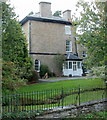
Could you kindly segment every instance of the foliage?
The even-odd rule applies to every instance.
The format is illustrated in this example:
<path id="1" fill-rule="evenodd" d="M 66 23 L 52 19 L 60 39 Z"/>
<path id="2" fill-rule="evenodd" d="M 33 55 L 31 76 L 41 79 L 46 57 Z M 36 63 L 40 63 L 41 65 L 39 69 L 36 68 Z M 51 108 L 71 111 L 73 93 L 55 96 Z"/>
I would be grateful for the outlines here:
<path id="1" fill-rule="evenodd" d="M 37 72 L 33 70 L 31 71 L 31 75 L 28 79 L 28 82 L 38 82 L 39 76 Z"/>
<path id="2" fill-rule="evenodd" d="M 33 15 L 34 14 L 32 10 L 28 15 Z"/>
<path id="3" fill-rule="evenodd" d="M 91 70 L 92 70 L 90 74 L 89 72 L 89 76 L 95 76 L 103 78 L 105 77 L 105 66 L 101 66 L 99 67 L 92 67 Z"/>
<path id="4" fill-rule="evenodd" d="M 99 2 L 95 3 L 93 2 L 87 3 L 89 2 L 78 2 L 77 7 L 78 11 L 79 9 L 83 9 L 82 10 L 80 14 L 80 18 L 76 17 L 74 21 L 78 24 L 77 25 L 78 30 L 77 35 L 81 44 L 85 46 L 87 49 L 88 57 L 86 61 L 88 63 L 88 67 L 91 68 L 93 66 L 101 66 L 105 64 L 105 57 L 107 57 L 107 44 L 104 43 L 106 43 L 107 33 L 107 22 L 105 22 L 105 13 L 104 9 L 105 5 L 103 3 Z"/>
<path id="5" fill-rule="evenodd" d="M 60 16 L 62 13 L 62 11 L 58 10 L 54 12 L 56 13 L 53 14 L 53 16 L 60 17 Z"/>
<path id="6" fill-rule="evenodd" d="M 81 119 L 79 118 L 87 119 L 91 119 L 89 118 L 93 119 L 91 118 L 96 119 L 102 119 L 106 118 L 107 112 L 107 111 L 103 111 L 95 112 L 94 111 L 86 114 L 82 114 L 78 116 L 80 117 L 77 118 Z"/>
<path id="7" fill-rule="evenodd" d="M 59 71 L 62 72 L 63 68 L 63 64 L 65 60 L 65 56 L 63 55 L 56 55 L 54 58 L 55 63 Z"/>
<path id="8" fill-rule="evenodd" d="M 29 111 L 18 112 L 12 113 L 3 113 L 2 118 L 6 120 L 9 120 L 18 119 L 16 120 L 21 119 L 35 119 L 36 116 L 41 114 L 44 112 L 40 110 L 38 111 L 31 111 L 33 112 Z"/>
<path id="9" fill-rule="evenodd" d="M 50 71 L 47 65 L 41 65 L 40 68 L 40 75 L 41 79 L 47 72 L 48 76 L 50 73 Z"/>
<path id="10" fill-rule="evenodd" d="M 3 77 L 2 81 L 3 79 L 2 89 L 3 87 L 3 92 L 7 92 L 5 90 L 7 89 L 12 91 L 17 90 L 18 87 L 21 86 L 26 85 L 26 81 L 28 80 L 24 79 L 21 79 L 18 74 L 18 70 L 16 69 L 18 69 L 13 62 L 3 62 L 3 69 L 2 67 L 3 72 L 2 73 Z"/>
<path id="11" fill-rule="evenodd" d="M 11 90 L 16 90 L 18 86 L 22 85 L 22 83 L 26 81 L 26 80 L 31 74 L 32 61 L 31 60 L 28 56 L 28 53 L 26 40 L 23 33 L 20 25 L 14 12 L 13 13 L 13 8 L 10 7 L 10 5 L 3 2 L 2 5 L 2 50 L 3 66 L 3 86 Z M 8 82 L 9 84 L 7 84 Z M 10 85 L 10 88 L 9 86 Z"/>

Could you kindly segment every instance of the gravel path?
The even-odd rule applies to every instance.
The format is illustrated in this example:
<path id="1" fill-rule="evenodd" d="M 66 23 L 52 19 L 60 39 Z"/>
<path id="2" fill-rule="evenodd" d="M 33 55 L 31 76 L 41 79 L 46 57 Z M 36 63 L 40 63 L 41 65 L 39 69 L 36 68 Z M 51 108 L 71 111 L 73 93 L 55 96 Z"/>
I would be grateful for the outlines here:
<path id="1" fill-rule="evenodd" d="M 80 79 L 84 79 L 95 78 L 91 76 L 90 77 L 84 76 L 85 77 L 81 76 L 83 77 L 61 77 L 57 78 L 54 80 L 52 80 L 40 79 L 39 80 L 40 83 L 46 83 L 47 82 L 48 83 L 55 82 L 59 81 L 68 80 Z"/>

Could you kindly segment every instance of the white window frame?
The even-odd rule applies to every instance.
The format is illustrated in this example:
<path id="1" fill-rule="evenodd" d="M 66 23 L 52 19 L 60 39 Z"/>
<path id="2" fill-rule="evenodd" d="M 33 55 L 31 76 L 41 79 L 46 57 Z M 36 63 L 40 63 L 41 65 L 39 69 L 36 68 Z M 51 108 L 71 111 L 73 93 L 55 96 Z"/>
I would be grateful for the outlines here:
<path id="1" fill-rule="evenodd" d="M 64 65 L 64 69 L 72 69 L 72 61 L 65 61 Z M 70 68 L 70 64 L 71 62 L 71 66 Z"/>
<path id="2" fill-rule="evenodd" d="M 65 61 L 64 64 L 64 69 L 68 69 L 69 68 L 68 63 L 68 61 Z"/>
<path id="3" fill-rule="evenodd" d="M 40 72 L 40 60 L 36 59 L 35 60 L 34 63 L 35 71 Z M 38 62 L 37 66 L 35 62 L 38 61 Z M 37 67 L 37 70 L 36 68 Z"/>
<path id="4" fill-rule="evenodd" d="M 73 71 L 77 71 L 77 61 L 73 61 Z"/>
<path id="5" fill-rule="evenodd" d="M 66 40 L 66 52 L 72 52 L 72 41 L 70 40 Z M 69 44 L 67 44 L 67 41 L 69 41 Z"/>
<path id="6" fill-rule="evenodd" d="M 71 35 L 71 26 L 67 25 L 65 25 L 65 34 Z"/>
<path id="7" fill-rule="evenodd" d="M 77 69 L 81 69 L 81 62 L 79 60 L 77 63 Z"/>
<path id="8" fill-rule="evenodd" d="M 72 63 L 73 62 L 69 61 L 69 69 L 72 69 Z M 71 67 L 70 65 L 71 62 Z"/>

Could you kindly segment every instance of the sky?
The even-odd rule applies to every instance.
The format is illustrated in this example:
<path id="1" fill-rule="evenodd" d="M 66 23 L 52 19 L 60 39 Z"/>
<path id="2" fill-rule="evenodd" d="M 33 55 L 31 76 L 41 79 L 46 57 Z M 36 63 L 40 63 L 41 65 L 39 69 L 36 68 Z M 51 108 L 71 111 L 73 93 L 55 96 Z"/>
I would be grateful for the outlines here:
<path id="1" fill-rule="evenodd" d="M 21 20 L 26 16 L 32 11 L 35 12 L 33 13 L 39 12 L 39 2 L 43 1 L 47 2 L 51 2 L 51 9 L 52 13 L 53 13 L 58 10 L 64 11 L 68 9 L 71 10 L 71 14 L 73 14 L 75 11 L 75 6 L 78 0 L 10 0 L 10 2 L 12 6 L 12 7 L 16 8 L 14 9 L 16 14 L 19 16 L 19 20 Z"/>
<path id="2" fill-rule="evenodd" d="M 51 9 L 52 13 L 53 13 L 58 10 L 61 10 L 62 12 L 68 9 L 71 10 L 71 15 L 74 13 L 76 8 L 75 7 L 75 6 L 77 2 L 78 1 L 87 1 L 85 2 L 89 1 L 87 2 L 100 1 L 107 1 L 107 0 L 13 0 L 9 0 L 13 8 L 14 6 L 15 10 L 15 13 L 19 16 L 19 20 L 21 20 L 25 17 L 32 11 L 35 12 L 33 13 L 39 12 L 39 3 L 42 1 L 47 2 L 51 2 Z"/>

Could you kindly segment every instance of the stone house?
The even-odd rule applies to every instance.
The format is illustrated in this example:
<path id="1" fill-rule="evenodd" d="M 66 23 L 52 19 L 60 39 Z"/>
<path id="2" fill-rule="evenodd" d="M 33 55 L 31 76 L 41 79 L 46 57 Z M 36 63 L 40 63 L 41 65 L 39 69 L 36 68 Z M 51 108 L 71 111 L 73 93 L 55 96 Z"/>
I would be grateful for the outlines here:
<path id="1" fill-rule="evenodd" d="M 22 28 L 27 39 L 28 45 L 29 54 L 32 58 L 36 72 L 40 72 L 40 65 L 46 65 L 49 67 L 50 71 L 56 74 L 56 75 L 60 75 L 61 74 L 58 69 L 55 63 L 54 58 L 57 55 L 65 55 L 66 59 L 65 64 L 64 62 L 63 68 L 62 75 L 67 76 L 82 76 L 83 73 L 82 68 L 82 59 L 79 58 L 77 49 L 78 50 L 75 37 L 73 35 L 71 19 L 71 10 L 67 10 L 63 12 L 63 17 L 58 17 L 52 16 L 51 7 L 51 3 L 47 2 L 40 2 L 39 5 L 39 12 L 35 14 L 26 16 L 21 22 Z"/>

